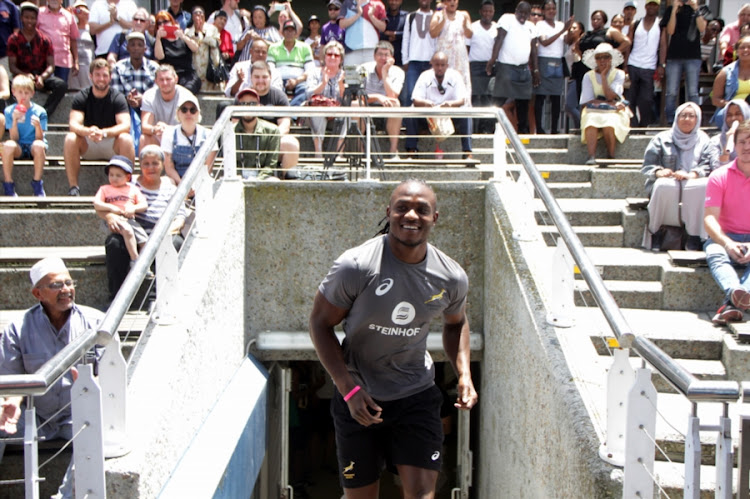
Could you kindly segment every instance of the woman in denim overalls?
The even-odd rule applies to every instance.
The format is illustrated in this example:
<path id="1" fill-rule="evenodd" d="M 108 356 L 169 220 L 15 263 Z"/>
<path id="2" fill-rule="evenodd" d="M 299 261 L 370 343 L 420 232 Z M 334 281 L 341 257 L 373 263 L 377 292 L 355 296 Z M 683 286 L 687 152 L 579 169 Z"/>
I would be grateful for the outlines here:
<path id="1" fill-rule="evenodd" d="M 196 97 L 189 93 L 179 102 L 176 114 L 178 125 L 171 126 L 163 133 L 161 147 L 165 154 L 165 173 L 178 185 L 193 159 L 206 140 L 208 134 L 206 129 L 199 124 L 201 117 L 199 104 Z M 218 149 L 215 147 L 207 157 L 206 164 L 210 173 Z"/>

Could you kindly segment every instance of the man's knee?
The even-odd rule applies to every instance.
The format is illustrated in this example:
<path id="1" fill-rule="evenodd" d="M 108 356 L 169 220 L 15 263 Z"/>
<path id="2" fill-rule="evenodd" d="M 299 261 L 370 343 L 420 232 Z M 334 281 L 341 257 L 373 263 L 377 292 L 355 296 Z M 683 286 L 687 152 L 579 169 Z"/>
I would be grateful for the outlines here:
<path id="1" fill-rule="evenodd" d="M 129 133 L 121 133 L 114 141 L 113 148 L 116 154 L 123 155 L 132 159 L 134 159 L 135 153 L 134 147 L 134 143 L 132 137 Z"/>
<path id="2" fill-rule="evenodd" d="M 282 135 L 280 142 L 280 151 L 283 152 L 299 153 L 300 149 L 300 145 L 298 139 L 291 135 Z"/>

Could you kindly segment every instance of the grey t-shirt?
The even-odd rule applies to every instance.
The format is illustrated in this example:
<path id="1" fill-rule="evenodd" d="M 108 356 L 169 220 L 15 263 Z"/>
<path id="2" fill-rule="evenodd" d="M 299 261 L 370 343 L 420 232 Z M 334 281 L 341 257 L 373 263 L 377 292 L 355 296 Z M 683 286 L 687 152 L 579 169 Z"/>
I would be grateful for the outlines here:
<path id="1" fill-rule="evenodd" d="M 163 122 L 169 125 L 179 125 L 176 116 L 177 109 L 181 96 L 191 94 L 189 90 L 180 85 L 176 85 L 176 90 L 175 97 L 168 102 L 163 100 L 159 88 L 155 86 L 146 91 L 143 95 L 141 108 L 141 112 L 150 112 L 154 114 L 154 123 Z"/>
<path id="2" fill-rule="evenodd" d="M 408 264 L 399 260 L 392 254 L 384 236 L 379 236 L 345 252 L 336 261 L 319 287 L 320 292 L 331 304 L 349 311 L 343 325 L 346 336 L 343 345 L 344 355 L 349 371 L 356 381 L 376 400 L 387 401 L 408 397 L 431 386 L 434 381 L 433 362 L 425 347 L 431 320 L 441 314 L 448 315 L 460 312 L 465 303 L 468 289 L 468 277 L 459 264 L 429 243 L 426 258 L 418 264 Z"/>

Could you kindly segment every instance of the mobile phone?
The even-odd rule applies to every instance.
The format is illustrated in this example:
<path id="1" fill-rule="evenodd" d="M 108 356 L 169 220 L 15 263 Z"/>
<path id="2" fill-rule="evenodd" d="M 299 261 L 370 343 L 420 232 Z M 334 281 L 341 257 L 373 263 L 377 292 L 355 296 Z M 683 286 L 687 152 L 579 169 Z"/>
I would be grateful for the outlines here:
<path id="1" fill-rule="evenodd" d="M 276 3 L 275 2 L 273 11 L 278 12 L 284 11 L 285 9 L 285 7 L 283 3 Z"/>

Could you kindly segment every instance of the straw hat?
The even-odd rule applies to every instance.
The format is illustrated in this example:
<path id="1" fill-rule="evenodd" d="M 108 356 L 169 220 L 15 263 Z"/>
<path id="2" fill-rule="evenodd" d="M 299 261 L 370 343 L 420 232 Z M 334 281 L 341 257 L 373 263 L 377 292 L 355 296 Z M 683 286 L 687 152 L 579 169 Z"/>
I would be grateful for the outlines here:
<path id="1" fill-rule="evenodd" d="M 616 67 L 622 64 L 624 60 L 622 53 L 615 49 L 608 43 L 601 43 L 595 48 L 586 50 L 582 55 L 582 62 L 588 67 L 592 69 L 597 67 L 595 57 L 600 54 L 609 54 L 612 58 L 612 67 Z"/>

